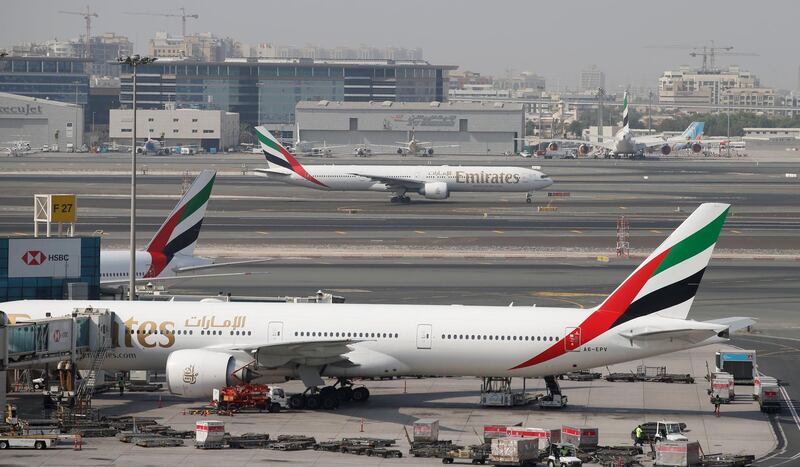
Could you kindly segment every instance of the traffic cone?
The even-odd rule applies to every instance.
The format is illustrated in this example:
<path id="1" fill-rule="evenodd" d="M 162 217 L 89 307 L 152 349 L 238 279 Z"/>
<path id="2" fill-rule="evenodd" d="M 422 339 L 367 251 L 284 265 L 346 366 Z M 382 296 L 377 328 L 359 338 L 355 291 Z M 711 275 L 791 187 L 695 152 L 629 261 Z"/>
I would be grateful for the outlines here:
<path id="1" fill-rule="evenodd" d="M 364 417 L 361 417 L 360 422 L 360 432 L 364 432 L 364 421 L 365 423 Z"/>

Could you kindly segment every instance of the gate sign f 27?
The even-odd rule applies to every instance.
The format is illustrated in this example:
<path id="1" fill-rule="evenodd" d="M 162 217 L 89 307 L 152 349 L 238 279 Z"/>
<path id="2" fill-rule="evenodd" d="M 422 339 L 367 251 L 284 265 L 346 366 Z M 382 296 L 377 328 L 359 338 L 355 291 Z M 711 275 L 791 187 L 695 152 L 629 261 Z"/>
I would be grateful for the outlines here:
<path id="1" fill-rule="evenodd" d="M 77 238 L 64 239 L 40 238 L 38 239 L 9 239 L 8 266 L 8 277 L 13 278 L 36 277 L 49 277 L 66 278 L 80 277 L 81 269 L 81 240 Z"/>

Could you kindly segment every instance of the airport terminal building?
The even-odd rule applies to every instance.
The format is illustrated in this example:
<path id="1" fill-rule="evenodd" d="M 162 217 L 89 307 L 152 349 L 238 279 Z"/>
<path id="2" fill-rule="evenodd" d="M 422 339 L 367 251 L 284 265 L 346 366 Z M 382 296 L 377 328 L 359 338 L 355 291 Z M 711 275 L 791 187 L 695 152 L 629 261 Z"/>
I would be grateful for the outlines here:
<path id="1" fill-rule="evenodd" d="M 226 111 L 239 113 L 242 123 L 251 124 L 293 125 L 295 108 L 297 102 L 322 100 L 352 102 L 384 101 L 413 102 L 444 101 L 448 92 L 448 71 L 458 67 L 443 65 L 433 65 L 423 60 L 353 60 L 290 58 L 233 58 L 218 62 L 204 62 L 182 59 L 163 59 L 137 68 L 137 104 L 139 108 L 162 109 L 166 103 L 175 103 L 178 107 Z M 131 67 L 123 66 L 121 77 L 120 104 L 130 109 L 133 95 Z"/>
<path id="2" fill-rule="evenodd" d="M 503 103 L 434 102 L 416 103 L 386 101 L 356 102 L 332 102 L 323 100 L 314 102 L 301 102 L 296 105 L 296 116 L 301 140 L 324 142 L 328 145 L 346 145 L 351 150 L 360 145 L 373 146 L 373 152 L 394 153 L 400 142 L 410 141 L 412 130 L 417 141 L 429 142 L 435 146 L 458 146 L 434 149 L 435 153 L 501 155 L 507 152 L 518 152 L 521 148 L 521 141 L 516 138 L 523 138 L 525 127 L 523 105 Z M 386 146 L 376 150 L 377 145 Z"/>
<path id="3" fill-rule="evenodd" d="M 31 147 L 40 148 L 44 145 L 52 146 L 57 145 L 61 151 L 66 149 L 68 144 L 73 144 L 75 149 L 83 145 L 84 125 L 84 112 L 82 106 L 63 102 L 0 92 L 0 147 L 8 146 L 9 142 L 21 140 L 30 142 Z"/>

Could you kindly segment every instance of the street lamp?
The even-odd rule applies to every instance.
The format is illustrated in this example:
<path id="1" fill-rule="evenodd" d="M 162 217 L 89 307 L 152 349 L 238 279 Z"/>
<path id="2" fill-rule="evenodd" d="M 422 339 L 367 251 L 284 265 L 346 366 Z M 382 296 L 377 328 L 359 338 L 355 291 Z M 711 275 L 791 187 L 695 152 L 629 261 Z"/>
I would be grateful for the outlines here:
<path id="1" fill-rule="evenodd" d="M 149 57 L 142 57 L 137 54 L 132 56 L 120 57 L 117 60 L 118 63 L 127 65 L 132 68 L 132 102 L 133 118 L 131 160 L 131 197 L 130 220 L 130 254 L 129 277 L 129 300 L 133 301 L 135 297 L 136 267 L 136 203 L 136 109 L 136 79 L 137 67 L 140 65 L 146 65 L 154 62 L 157 58 Z"/>

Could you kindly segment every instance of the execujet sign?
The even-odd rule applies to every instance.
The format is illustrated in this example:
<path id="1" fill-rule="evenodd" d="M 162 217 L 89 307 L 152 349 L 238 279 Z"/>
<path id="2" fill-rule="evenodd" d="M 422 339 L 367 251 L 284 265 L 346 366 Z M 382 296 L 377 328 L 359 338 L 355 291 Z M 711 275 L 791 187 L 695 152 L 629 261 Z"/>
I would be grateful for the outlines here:
<path id="1" fill-rule="evenodd" d="M 42 106 L 40 105 L 21 104 L 17 105 L 5 105 L 0 102 L 0 116 L 10 116 L 14 117 L 34 115 L 43 115 Z"/>
<path id="2" fill-rule="evenodd" d="M 60 239 L 48 239 L 9 239 L 8 266 L 8 277 L 13 278 L 36 277 L 81 277 L 81 242 L 80 238 Z"/>

